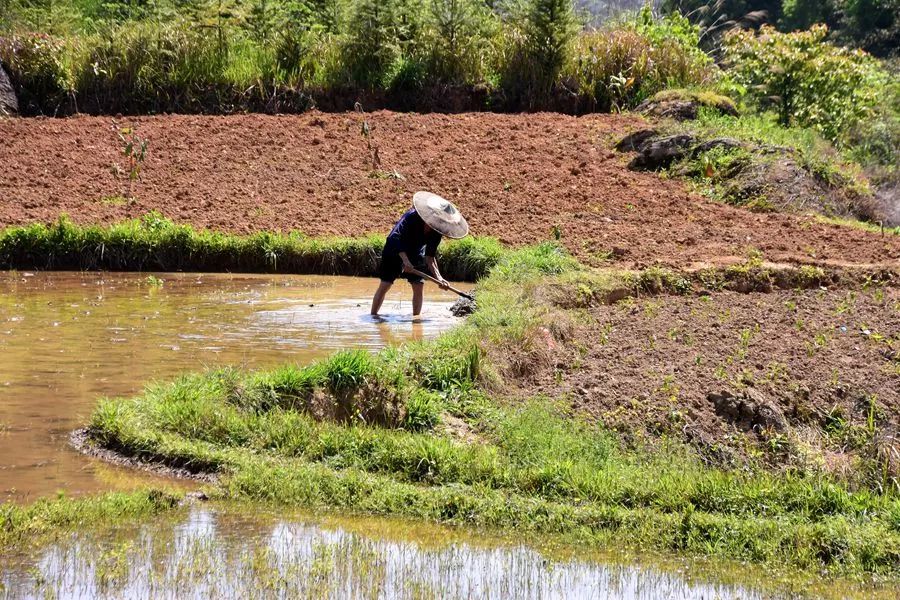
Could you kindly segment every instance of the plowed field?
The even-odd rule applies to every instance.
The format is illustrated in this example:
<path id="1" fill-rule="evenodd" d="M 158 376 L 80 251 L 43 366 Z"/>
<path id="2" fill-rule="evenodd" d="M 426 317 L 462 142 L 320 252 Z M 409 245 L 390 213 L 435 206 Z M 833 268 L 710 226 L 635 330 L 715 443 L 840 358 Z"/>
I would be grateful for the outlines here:
<path id="1" fill-rule="evenodd" d="M 157 210 L 178 222 L 225 231 L 298 230 L 313 236 L 385 232 L 410 204 L 413 191 L 427 188 L 459 204 L 476 234 L 494 236 L 509 244 L 523 244 L 549 238 L 557 226 L 565 244 L 587 263 L 614 256 L 621 266 L 641 266 L 657 262 L 677 267 L 706 262 L 725 262 L 745 257 L 750 248 L 761 250 L 766 259 L 781 262 L 900 265 L 900 238 L 818 223 L 811 217 L 753 213 L 706 200 L 688 191 L 682 183 L 626 170 L 627 156 L 612 152 L 611 143 L 642 124 L 637 117 L 609 115 L 574 117 L 551 114 L 505 115 L 489 114 L 425 115 L 378 112 L 364 115 L 311 113 L 294 116 L 166 116 L 131 118 L 86 117 L 0 121 L 0 226 L 52 221 L 65 212 L 77 223 L 107 223 Z M 140 180 L 133 184 L 134 201 L 127 201 L 127 167 L 116 129 L 133 125 L 140 136 L 151 141 Z M 370 137 L 362 135 L 363 120 L 369 124 Z"/>

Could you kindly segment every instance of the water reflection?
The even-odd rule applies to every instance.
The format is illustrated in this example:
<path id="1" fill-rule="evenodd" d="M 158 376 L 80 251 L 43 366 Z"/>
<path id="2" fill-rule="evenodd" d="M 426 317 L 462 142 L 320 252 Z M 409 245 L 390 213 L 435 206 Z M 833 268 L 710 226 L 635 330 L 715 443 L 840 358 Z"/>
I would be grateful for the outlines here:
<path id="1" fill-rule="evenodd" d="M 764 595 L 738 586 L 690 580 L 669 569 L 634 566 L 577 554 L 556 558 L 527 546 L 422 524 L 360 518 L 264 517 L 197 506 L 177 521 L 165 520 L 131 529 L 125 528 L 110 536 L 81 534 L 4 570 L 1 580 L 14 597 L 58 596 L 63 597 L 174 597 L 469 598 L 760 598 Z"/>
<path id="2" fill-rule="evenodd" d="M 424 319 L 413 321 L 410 315 L 409 290 L 397 285 L 385 303 L 386 318 L 377 322 L 367 315 L 375 280 L 343 277 L 204 274 L 156 274 L 161 286 L 143 274 L 101 273 L 0 273 L 0 497 L 25 501 L 63 489 L 75 493 L 109 489 L 109 480 L 132 483 L 136 477 L 103 477 L 110 472 L 68 448 L 68 432 L 85 423 L 98 397 L 136 394 L 149 380 L 168 379 L 179 373 L 228 363 L 253 368 L 286 362 L 307 363 L 341 348 L 358 347 L 373 349 L 435 335 L 456 322 L 447 309 L 455 298 L 435 288 L 428 289 Z"/>

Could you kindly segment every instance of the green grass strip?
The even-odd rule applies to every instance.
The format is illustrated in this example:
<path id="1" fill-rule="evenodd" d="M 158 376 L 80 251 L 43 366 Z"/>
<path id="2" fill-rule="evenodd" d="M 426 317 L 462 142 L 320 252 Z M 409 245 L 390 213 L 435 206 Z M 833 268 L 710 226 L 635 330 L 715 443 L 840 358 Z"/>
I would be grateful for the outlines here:
<path id="1" fill-rule="evenodd" d="M 858 524 L 839 516 L 808 523 L 788 518 L 747 518 L 701 512 L 691 508 L 666 514 L 652 509 L 634 509 L 592 503 L 572 504 L 513 494 L 478 486 L 451 486 L 423 487 L 352 469 L 340 471 L 296 461 L 281 463 L 256 460 L 248 463 L 227 482 L 224 492 L 227 496 L 300 506 L 350 509 L 375 514 L 407 516 L 458 525 L 513 530 L 522 535 L 528 532 L 558 534 L 575 543 L 612 544 L 726 557 L 805 569 L 827 568 L 832 574 L 849 575 L 862 573 L 895 575 L 900 569 L 900 533 L 872 524 Z"/>
<path id="2" fill-rule="evenodd" d="M 79 226 L 63 216 L 53 225 L 38 224 L 10 227 L 0 232 L 0 269 L 36 268 L 43 269 L 170 271 L 226 271 L 373 276 L 376 271 L 385 236 L 375 235 L 359 238 L 311 238 L 298 233 L 281 233 L 263 232 L 245 236 L 208 231 L 198 231 L 187 225 L 178 225 L 154 211 L 141 218 L 106 226 Z M 485 275 L 505 255 L 502 246 L 492 238 L 468 238 L 442 244 L 440 251 L 441 272 L 450 279 L 472 281 Z"/>

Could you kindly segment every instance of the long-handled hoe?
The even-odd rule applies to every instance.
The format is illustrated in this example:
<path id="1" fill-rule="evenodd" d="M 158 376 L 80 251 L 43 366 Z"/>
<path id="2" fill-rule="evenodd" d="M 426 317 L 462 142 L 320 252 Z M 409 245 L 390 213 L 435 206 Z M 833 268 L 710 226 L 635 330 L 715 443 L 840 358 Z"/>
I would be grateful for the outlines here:
<path id="1" fill-rule="evenodd" d="M 441 286 L 441 282 L 435 278 L 425 273 L 415 269 L 411 269 L 409 272 L 417 276 L 421 277 L 430 281 Z M 464 292 L 453 287 L 448 285 L 447 288 L 451 291 L 464 298 L 473 302 L 475 301 L 475 298 L 471 295 Z"/>

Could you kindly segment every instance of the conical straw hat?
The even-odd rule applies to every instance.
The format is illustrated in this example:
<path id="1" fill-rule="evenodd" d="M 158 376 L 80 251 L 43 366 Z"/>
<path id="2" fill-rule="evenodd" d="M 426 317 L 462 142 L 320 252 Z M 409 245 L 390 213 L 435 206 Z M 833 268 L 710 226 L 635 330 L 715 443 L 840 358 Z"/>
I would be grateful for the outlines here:
<path id="1" fill-rule="evenodd" d="M 442 235 L 452 239 L 458 239 L 466 236 L 469 228 L 465 219 L 454 204 L 435 194 L 425 191 L 419 191 L 414 194 L 413 203 L 415 209 L 425 223 Z"/>

